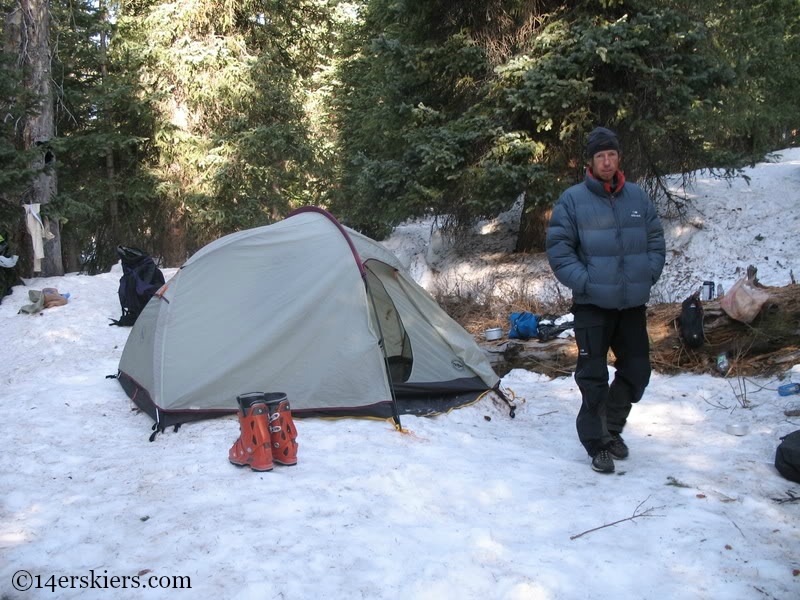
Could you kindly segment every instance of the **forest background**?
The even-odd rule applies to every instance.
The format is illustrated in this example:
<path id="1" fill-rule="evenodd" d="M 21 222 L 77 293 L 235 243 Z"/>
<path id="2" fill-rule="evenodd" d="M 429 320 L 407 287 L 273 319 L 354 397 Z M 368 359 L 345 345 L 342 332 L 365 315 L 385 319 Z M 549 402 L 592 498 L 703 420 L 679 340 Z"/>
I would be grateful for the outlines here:
<path id="1" fill-rule="evenodd" d="M 0 78 L 0 233 L 20 257 L 16 271 L 23 277 L 106 272 L 118 261 L 117 244 L 141 247 L 166 267 L 178 266 L 200 247 L 226 233 L 275 222 L 305 204 L 325 207 L 345 224 L 379 240 L 407 218 L 436 216 L 452 235 L 479 219 L 494 216 L 525 198 L 517 252 L 539 252 L 549 210 L 561 190 L 582 177 L 584 137 L 598 123 L 620 132 L 626 176 L 647 186 L 665 218 L 681 218 L 687 199 L 667 190 L 664 177 L 704 168 L 730 178 L 774 150 L 798 144 L 800 117 L 800 0 L 588 0 L 573 2 L 546 0 L 371 0 L 346 2 L 333 0 L 0 0 L 3 33 Z M 36 271 L 23 205 L 39 204 L 48 235 L 41 271 Z"/>

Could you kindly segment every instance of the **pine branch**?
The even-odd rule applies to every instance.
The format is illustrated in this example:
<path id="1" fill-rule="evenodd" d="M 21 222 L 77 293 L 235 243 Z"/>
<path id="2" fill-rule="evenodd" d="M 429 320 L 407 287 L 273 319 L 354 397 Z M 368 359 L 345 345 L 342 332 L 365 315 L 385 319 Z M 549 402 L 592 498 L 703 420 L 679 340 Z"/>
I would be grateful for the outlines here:
<path id="1" fill-rule="evenodd" d="M 652 511 L 664 508 L 663 506 L 659 507 L 652 507 L 644 510 L 640 510 L 642 506 L 649 498 L 649 496 L 645 500 L 639 503 L 631 516 L 609 523 L 581 532 L 581 533 L 570 536 L 570 540 L 574 540 L 584 535 L 604 528 L 613 526 L 626 521 L 632 521 L 636 518 L 662 516 L 652 514 Z"/>

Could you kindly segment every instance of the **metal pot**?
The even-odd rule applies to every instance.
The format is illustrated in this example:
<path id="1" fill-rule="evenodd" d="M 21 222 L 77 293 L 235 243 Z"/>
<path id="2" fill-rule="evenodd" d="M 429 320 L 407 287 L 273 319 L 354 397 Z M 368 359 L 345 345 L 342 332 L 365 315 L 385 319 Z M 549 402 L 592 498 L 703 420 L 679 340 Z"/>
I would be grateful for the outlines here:
<path id="1" fill-rule="evenodd" d="M 487 341 L 497 340 L 503 337 L 504 333 L 502 328 L 491 328 L 484 331 L 484 336 Z"/>
<path id="2" fill-rule="evenodd" d="M 744 423 L 732 423 L 727 425 L 726 429 L 728 433 L 733 435 L 740 436 L 746 435 L 749 431 L 749 426 Z"/>

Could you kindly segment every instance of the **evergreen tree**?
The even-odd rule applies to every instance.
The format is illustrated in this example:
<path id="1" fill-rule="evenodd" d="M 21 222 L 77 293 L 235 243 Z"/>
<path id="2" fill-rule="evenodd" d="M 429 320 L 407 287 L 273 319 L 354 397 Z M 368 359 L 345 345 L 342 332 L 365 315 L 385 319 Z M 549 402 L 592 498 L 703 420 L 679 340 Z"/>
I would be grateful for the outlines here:
<path id="1" fill-rule="evenodd" d="M 60 224 L 67 270 L 103 271 L 117 261 L 116 244 L 138 245 L 172 267 L 202 245 L 230 231 L 274 222 L 305 203 L 326 205 L 344 222 L 380 239 L 408 216 L 443 215 L 448 225 L 463 226 L 506 209 L 523 193 L 527 202 L 519 249 L 538 248 L 549 208 L 563 188 L 582 177 L 584 136 L 596 124 L 611 126 L 622 134 L 625 173 L 657 192 L 665 174 L 710 167 L 728 175 L 772 150 L 794 143 L 800 112 L 795 99 L 800 91 L 800 13 L 796 0 L 701 0 L 584 0 L 573 4 L 549 0 L 468 0 L 458 3 L 423 0 L 202 0 L 185 4 L 157 0 L 51 0 L 49 13 L 55 135 L 46 147 L 56 158 L 59 191 L 45 212 Z M 20 236 L 20 197 L 43 171 L 34 167 L 42 149 L 25 148 L 23 123 L 36 112 L 42 97 L 26 85 L 26 74 L 6 45 L 0 63 L 0 231 Z M 17 0 L 0 0 L 7 34 L 20 5 Z"/>
<path id="2" fill-rule="evenodd" d="M 624 166 L 630 178 L 642 180 L 654 192 L 662 191 L 666 173 L 687 173 L 701 167 L 719 168 L 726 174 L 784 141 L 776 128 L 797 122 L 797 109 L 774 97 L 780 86 L 797 86 L 768 67 L 768 61 L 796 59 L 796 14 L 788 1 L 776 0 L 748 7 L 706 2 L 599 0 L 576 3 L 501 1 L 395 3 L 378 0 L 366 3 L 364 19 L 340 68 L 341 87 L 335 93 L 335 110 L 340 128 L 341 184 L 333 204 L 355 225 L 378 237 L 406 217 L 445 213 L 461 224 L 506 208 L 523 192 L 527 201 L 519 250 L 534 249 L 541 245 L 548 209 L 563 188 L 583 177 L 585 134 L 598 123 L 617 129 L 624 140 Z M 748 93 L 756 93 L 772 106 L 784 107 L 774 112 L 748 107 L 743 101 Z M 745 60 L 732 32 L 748 28 L 749 59 Z M 741 143 L 771 121 L 759 143 Z M 777 10 L 780 14 L 768 23 L 767 15 Z"/>
<path id="3" fill-rule="evenodd" d="M 29 184 L 35 172 L 30 166 L 32 159 L 31 152 L 21 150 L 21 131 L 20 124 L 33 108 L 35 99 L 26 93 L 21 78 L 21 72 L 15 68 L 16 56 L 3 50 L 0 54 L 0 112 L 4 117 L 0 122 L 0 233 L 7 239 L 11 239 L 11 234 L 17 229 L 20 216 L 20 208 L 16 200 L 19 195 Z"/>
<path id="4" fill-rule="evenodd" d="M 69 270 L 84 269 L 91 273 L 104 271 L 117 261 L 116 245 L 135 245 L 152 252 L 163 243 L 168 212 L 158 199 L 158 182 L 150 171 L 155 158 L 152 141 L 155 119 L 151 105 L 152 99 L 137 81 L 142 62 L 122 45 L 118 45 L 117 6 L 88 1 L 53 4 L 53 13 L 59 41 L 53 64 L 53 74 L 59 90 L 56 108 L 58 135 L 56 142 L 60 166 L 60 190 L 55 206 L 64 225 L 64 251 Z"/>
<path id="5" fill-rule="evenodd" d="M 151 98 L 155 117 L 153 139 L 157 161 L 151 169 L 171 215 L 171 234 L 183 241 L 186 255 L 224 233 L 276 221 L 294 208 L 317 201 L 317 149 L 305 118 L 303 85 L 324 53 L 326 14 L 311 0 L 227 2 L 206 1 L 189 4 L 154 2 L 122 16 L 120 23 L 125 29 L 122 45 L 142 62 L 137 81 Z"/>
<path id="6" fill-rule="evenodd" d="M 116 244 L 137 245 L 161 258 L 164 264 L 180 264 L 199 246 L 230 231 L 275 221 L 297 206 L 321 199 L 324 146 L 317 137 L 324 128 L 309 126 L 308 108 L 319 64 L 328 56 L 327 7 L 312 0 L 172 3 L 151 0 L 90 2 L 90 0 L 52 1 L 53 40 L 52 79 L 56 84 L 56 136 L 51 144 L 58 157 L 60 188 L 49 214 L 63 224 L 68 268 L 99 272 L 117 262 Z M 20 165 L 25 163 L 5 120 L 2 151 L 15 158 L 3 164 L 0 177 L 23 188 L 30 176 Z M 11 56 L 7 84 L 14 114 L 26 115 Z"/>
<path id="7" fill-rule="evenodd" d="M 51 276 L 63 274 L 59 220 L 48 218 L 48 208 L 57 188 L 54 148 L 53 87 L 50 75 L 51 52 L 49 3 L 45 0 L 21 0 L 0 5 L 3 28 L 3 57 L 0 69 L 9 70 L 8 95 L 1 102 L 10 111 L 2 116 L 4 120 L 15 115 L 13 131 L 3 132 L 13 136 L 6 139 L 6 152 L 11 144 L 17 154 L 11 161 L 9 172 L 13 188 L 4 192 L 4 203 L 8 204 L 18 226 L 9 236 L 19 252 L 18 270 L 28 276 L 36 274 Z M 24 185 L 20 185 L 19 177 L 22 173 L 18 168 L 22 160 L 27 161 Z M 30 236 L 24 235 L 22 223 L 28 221 Z"/>

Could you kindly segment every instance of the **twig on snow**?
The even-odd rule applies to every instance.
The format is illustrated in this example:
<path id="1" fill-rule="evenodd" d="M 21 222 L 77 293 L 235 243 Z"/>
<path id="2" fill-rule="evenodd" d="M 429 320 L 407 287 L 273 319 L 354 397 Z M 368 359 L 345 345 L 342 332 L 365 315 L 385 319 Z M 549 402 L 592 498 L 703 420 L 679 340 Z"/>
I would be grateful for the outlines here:
<path id="1" fill-rule="evenodd" d="M 795 495 L 792 490 L 786 490 L 786 494 L 789 498 L 772 498 L 773 501 L 780 504 L 787 503 L 796 502 L 800 502 L 800 496 Z"/>
<path id="2" fill-rule="evenodd" d="M 731 522 L 734 526 L 740 533 L 743 536 L 741 537 L 746 537 L 742 531 L 736 523 L 732 520 L 731 521 Z"/>
<path id="3" fill-rule="evenodd" d="M 657 507 L 652 507 L 640 511 L 641 507 L 649 498 L 649 497 L 639 503 L 631 516 L 609 523 L 581 532 L 581 533 L 570 536 L 570 540 L 576 539 L 584 535 L 604 528 L 613 526 L 626 521 L 631 521 L 637 518 L 661 516 L 652 514 L 652 511 L 664 508 L 663 506 Z"/>
<path id="4" fill-rule="evenodd" d="M 756 586 L 753 586 L 754 589 L 765 596 L 773 600 L 776 600 L 775 596 L 773 596 L 763 589 Z"/>
<path id="5" fill-rule="evenodd" d="M 713 402 L 712 402 L 707 398 L 704 396 L 701 398 L 708 404 L 715 408 L 727 410 L 730 408 L 729 406 L 717 401 Z"/>

